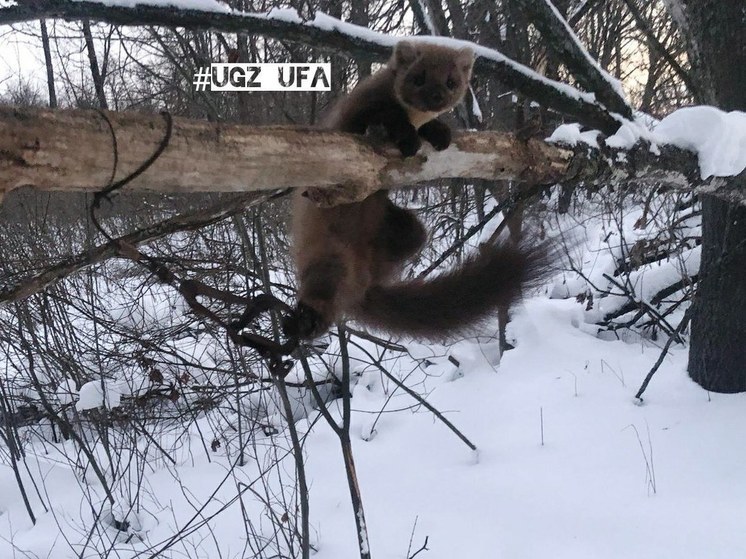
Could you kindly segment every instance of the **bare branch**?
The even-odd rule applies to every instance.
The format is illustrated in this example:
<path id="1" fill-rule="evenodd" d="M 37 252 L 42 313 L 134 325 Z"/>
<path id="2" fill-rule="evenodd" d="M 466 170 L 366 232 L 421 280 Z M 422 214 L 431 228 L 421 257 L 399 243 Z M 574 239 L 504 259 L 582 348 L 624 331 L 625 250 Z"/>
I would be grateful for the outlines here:
<path id="1" fill-rule="evenodd" d="M 581 45 L 577 37 L 570 27 L 549 0 L 516 0 L 517 4 L 528 14 L 532 22 L 539 31 L 548 44 L 556 53 L 582 86 L 595 93 L 598 99 L 610 110 L 621 115 L 626 119 L 633 120 L 632 110 L 618 89 L 614 85 L 614 79 L 606 73 Z"/>
<path id="2" fill-rule="evenodd" d="M 176 9 L 171 6 L 139 5 L 132 7 L 110 5 L 93 1 L 49 0 L 37 0 L 0 8 L 0 25 L 49 18 L 73 20 L 91 19 L 119 25 L 180 27 L 232 33 L 258 34 L 267 37 L 305 44 L 336 53 L 352 56 L 360 60 L 383 61 L 390 56 L 392 47 L 399 38 L 374 32 L 366 28 L 347 23 L 318 12 L 313 20 L 303 21 L 294 10 L 273 10 L 267 13 L 214 12 L 191 9 Z M 542 77 L 528 68 L 509 59 L 497 51 L 468 42 L 438 37 L 440 43 L 451 43 L 456 47 L 471 46 L 479 57 L 475 65 L 475 71 L 490 75 L 543 105 L 565 114 L 590 127 L 609 133 L 615 132 L 620 123 L 593 99 L 593 95 L 582 93 L 568 85 Z"/>
<path id="3" fill-rule="evenodd" d="M 567 20 L 569 25 L 573 28 L 587 15 L 597 9 L 602 2 L 599 0 L 585 0 L 568 14 Z"/>
<path id="4" fill-rule="evenodd" d="M 156 240 L 179 231 L 195 230 L 219 221 L 242 211 L 267 199 L 272 196 L 272 192 L 255 192 L 219 202 L 212 206 L 193 213 L 179 215 L 165 221 L 126 235 L 107 243 L 70 257 L 32 277 L 27 278 L 15 285 L 0 291 L 0 305 L 25 298 L 40 292 L 53 283 L 89 266 L 118 256 L 118 246 L 122 243 L 135 246 Z"/>
<path id="5" fill-rule="evenodd" d="M 642 396 L 653 377 L 661 365 L 671 346 L 675 340 L 680 340 L 680 335 L 684 330 L 688 324 L 690 319 L 690 311 L 691 307 L 689 307 L 682 318 L 679 324 L 669 337 L 656 362 L 648 373 L 635 396 L 641 403 L 643 401 Z"/>
<path id="6" fill-rule="evenodd" d="M 701 98 L 702 94 L 699 87 L 692 78 L 687 70 L 685 70 L 671 54 L 666 46 L 661 43 L 640 11 L 632 0 L 622 0 L 629 10 L 635 20 L 638 28 L 647 38 L 651 47 L 659 53 L 659 54 L 679 77 L 683 81 L 687 88 L 695 98 Z"/>

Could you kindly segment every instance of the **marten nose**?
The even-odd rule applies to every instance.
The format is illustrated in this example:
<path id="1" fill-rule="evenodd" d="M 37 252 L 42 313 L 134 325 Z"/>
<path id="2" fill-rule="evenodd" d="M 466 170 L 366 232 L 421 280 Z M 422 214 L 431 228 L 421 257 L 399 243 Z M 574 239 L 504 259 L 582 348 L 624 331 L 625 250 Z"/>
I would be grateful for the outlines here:
<path id="1" fill-rule="evenodd" d="M 440 91 L 437 90 L 430 93 L 430 101 L 432 105 L 437 105 L 442 103 L 445 99 L 445 98 L 444 94 Z"/>

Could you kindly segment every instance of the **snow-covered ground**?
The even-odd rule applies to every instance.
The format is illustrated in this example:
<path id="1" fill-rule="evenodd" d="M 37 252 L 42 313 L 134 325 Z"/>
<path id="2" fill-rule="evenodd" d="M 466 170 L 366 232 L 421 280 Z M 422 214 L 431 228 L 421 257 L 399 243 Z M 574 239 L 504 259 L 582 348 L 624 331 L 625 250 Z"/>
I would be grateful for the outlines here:
<path id="1" fill-rule="evenodd" d="M 746 554 L 746 533 L 742 527 L 746 504 L 746 453 L 741 428 L 746 422 L 746 395 L 707 394 L 686 377 L 686 351 L 675 349 L 658 372 L 639 406 L 632 396 L 659 354 L 657 347 L 600 340 L 580 329 L 584 311 L 574 300 L 551 300 L 542 295 L 528 300 L 516 311 L 510 332 L 517 345 L 500 359 L 494 342 L 462 341 L 449 348 L 411 345 L 412 355 L 431 358 L 425 367 L 406 357 L 388 365 L 441 411 L 480 449 L 475 455 L 452 432 L 369 365 L 354 364 L 363 351 L 351 346 L 354 377 L 352 437 L 374 558 L 403 558 L 419 549 L 427 536 L 427 548 L 418 557 L 439 558 L 704 558 L 738 558 Z M 54 447 L 37 444 L 29 449 L 28 464 L 34 474 L 45 479 L 44 501 L 54 504 L 54 510 L 44 514 L 30 489 L 38 523 L 31 527 L 10 468 L 0 467 L 0 557 L 75 557 L 86 538 L 92 514 L 81 495 L 90 491 L 93 503 L 104 499 L 90 470 L 83 475 L 58 460 Z M 193 508 L 217 493 L 202 515 L 214 512 L 236 494 L 237 483 L 253 479 L 257 463 L 229 471 L 230 458 L 218 451 L 208 460 L 191 430 L 180 444 L 190 449 L 174 467 L 161 458 L 142 467 L 146 492 L 132 523 L 148 544 L 163 542 L 195 515 Z M 305 440 L 313 533 L 319 559 L 348 559 L 357 555 L 357 539 L 338 441 L 322 420 L 315 424 Z M 192 539 L 193 549 L 179 545 L 163 553 L 163 557 L 219 557 L 240 557 L 247 538 L 239 505 L 235 503 L 209 523 L 216 539 L 212 540 L 204 526 Z M 133 556 L 147 548 L 144 542 L 119 540 L 116 547 L 119 556 Z M 302 433 L 310 429 L 308 419 L 297 423 Z M 286 475 L 292 474 L 292 462 L 285 460 Z M 447 354 L 458 359 L 459 368 L 447 359 Z M 101 556 L 91 548 L 83 557 Z"/>
<path id="2" fill-rule="evenodd" d="M 413 551 L 428 537 L 429 558 L 660 558 L 744 557 L 746 536 L 742 526 L 746 505 L 746 450 L 739 427 L 746 419 L 746 395 L 727 396 L 706 393 L 687 378 L 685 351 L 675 350 L 658 372 L 640 405 L 632 397 L 659 353 L 655 348 L 596 340 L 574 326 L 581 318 L 574 301 L 529 300 L 512 323 L 518 345 L 496 365 L 494 350 L 464 343 L 451 351 L 463 354 L 462 377 L 450 382 L 431 378 L 429 401 L 444 412 L 480 448 L 477 461 L 466 446 L 424 410 L 387 416 L 377 425 L 377 435 L 370 443 L 358 438 L 354 443 L 370 532 L 371 547 L 376 557 L 403 558 L 416 520 Z M 321 429 L 309 439 L 309 466 L 313 483 L 312 498 L 321 540 L 320 559 L 355 557 L 355 534 L 341 466 L 331 437 Z M 375 383 L 357 385 L 354 397 L 373 409 L 384 396 Z M 366 415 L 356 415 L 352 433 L 366 433 Z M 406 405 L 403 396 L 392 407 Z"/>

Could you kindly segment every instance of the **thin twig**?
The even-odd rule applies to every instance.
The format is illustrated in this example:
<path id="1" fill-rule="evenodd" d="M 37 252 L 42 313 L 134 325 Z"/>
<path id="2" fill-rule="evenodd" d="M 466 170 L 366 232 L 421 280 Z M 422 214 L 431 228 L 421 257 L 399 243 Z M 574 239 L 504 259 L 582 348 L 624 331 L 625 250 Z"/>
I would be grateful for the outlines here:
<path id="1" fill-rule="evenodd" d="M 357 531 L 360 555 L 361 559 L 371 559 L 369 540 L 362 500 L 361 492 L 359 487 L 350 436 L 351 414 L 350 363 L 347 347 L 347 334 L 344 325 L 338 325 L 338 334 L 342 364 L 343 418 L 343 425 L 341 430 L 338 434 L 342 448 L 346 471 Z"/>
<path id="2" fill-rule="evenodd" d="M 651 380 L 661 365 L 671 346 L 674 341 L 680 339 L 680 334 L 685 328 L 689 321 L 690 317 L 691 306 L 687 308 L 687 309 L 681 321 L 674 331 L 669 337 L 652 369 L 649 371 L 635 396 L 641 403 L 643 401 L 642 396 Z"/>
<path id="3" fill-rule="evenodd" d="M 363 346 L 357 344 L 355 345 L 369 356 L 373 363 L 379 370 L 382 373 L 404 391 L 432 413 L 440 420 L 469 447 L 472 451 L 476 451 L 477 447 L 436 408 L 415 391 L 408 387 L 383 367 Z"/>

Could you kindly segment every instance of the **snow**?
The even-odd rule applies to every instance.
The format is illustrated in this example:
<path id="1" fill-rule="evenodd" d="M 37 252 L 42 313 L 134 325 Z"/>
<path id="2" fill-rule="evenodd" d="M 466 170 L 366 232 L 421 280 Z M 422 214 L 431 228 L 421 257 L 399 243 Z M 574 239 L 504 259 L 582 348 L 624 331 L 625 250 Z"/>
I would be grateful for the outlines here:
<path id="1" fill-rule="evenodd" d="M 562 124 L 553 132 L 551 136 L 546 139 L 547 142 L 562 143 L 574 146 L 579 143 L 586 144 L 597 149 L 599 148 L 597 138 L 600 132 L 595 130 L 581 132 L 581 125 L 577 123 Z"/>
<path id="2" fill-rule="evenodd" d="M 591 325 L 595 315 L 573 299 L 549 299 L 546 292 L 559 292 L 557 285 L 532 293 L 514 311 L 507 335 L 516 348 L 500 356 L 494 322 L 485 326 L 484 336 L 442 345 L 402 341 L 409 353 L 388 352 L 356 337 L 349 346 L 353 383 L 351 437 L 365 513 L 365 543 L 374 557 L 405 558 L 428 541 L 427 559 L 475 558 L 660 559 L 736 558 L 746 549 L 746 535 L 741 526 L 746 507 L 746 453 L 740 428 L 746 420 L 746 395 L 707 394 L 686 375 L 686 349 L 674 346 L 646 392 L 643 405 L 636 405 L 634 394 L 660 352 L 649 340 L 633 344 L 599 339 Z M 27 555 L 64 559 L 81 556 L 130 558 L 154 555 L 166 558 L 258 556 L 244 547 L 250 538 L 244 514 L 264 537 L 273 538 L 267 514 L 281 515 L 294 470 L 280 405 L 264 390 L 242 396 L 243 420 L 259 416 L 269 432 L 245 447 L 245 464 L 237 466 L 236 409 L 221 408 L 187 426 L 150 426 L 149 433 L 157 442 L 128 430 L 109 429 L 109 448 L 125 450 L 132 436 L 146 460 L 125 456 L 109 463 L 102 444 L 92 445 L 107 474 L 132 461 L 143 486 L 136 505 L 130 505 L 135 482 L 123 474 L 115 488 L 116 504 L 109 505 L 100 482 L 70 442 L 33 441 L 26 445 L 28 469 L 44 479 L 45 512 L 34 492 L 29 495 L 38 520 L 34 527 L 28 519 L 11 468 L 0 465 L 0 558 Z M 319 421 L 306 393 L 292 388 L 296 425 L 303 440 L 310 491 L 311 529 L 317 559 L 347 559 L 358 556 L 358 537 L 337 438 L 325 421 Z M 149 330 L 182 317 L 168 302 L 171 288 L 136 290 L 125 284 L 124 292 L 145 298 L 142 308 L 128 316 L 110 304 L 118 323 Z M 56 389 L 61 404 L 77 400 L 79 411 L 103 406 L 105 390 L 110 409 L 128 389 L 109 377 L 84 383 L 78 392 L 68 379 Z M 631 276 L 641 300 L 675 277 L 679 264 L 695 270 L 700 250 L 694 249 L 644 275 Z M 615 251 L 596 253 L 609 234 L 597 225 L 586 225 L 588 244 L 579 260 L 589 262 L 588 275 L 597 280 L 614 267 Z M 376 360 L 437 408 L 479 448 L 474 453 L 448 428 L 374 367 Z M 194 359 L 209 369 L 214 366 L 206 341 L 187 338 L 172 341 L 169 352 Z M 636 223 L 640 208 L 625 217 L 624 235 L 633 243 Z M 328 367 L 339 373 L 338 347 L 334 341 L 325 354 Z M 181 529 L 187 542 L 171 548 L 167 543 Z M 271 493 L 269 509 L 249 489 Z M 327 365 L 313 359 L 314 373 L 324 379 Z M 329 404 L 335 420 L 341 421 L 340 401 Z M 287 376 L 290 382 L 303 379 L 297 367 Z M 112 528 L 126 520 L 129 533 Z M 143 384 L 130 374 L 132 391 Z M 598 303 L 614 306 L 616 297 Z M 266 555 L 287 556 L 282 549 Z M 20 471 L 29 488 L 28 471 Z"/>
<path id="3" fill-rule="evenodd" d="M 483 119 L 483 115 L 480 108 L 478 100 L 474 92 L 473 88 L 469 89 L 472 100 L 472 113 L 476 120 L 481 123 Z"/>
<path id="4" fill-rule="evenodd" d="M 79 411 L 98 408 L 104 406 L 104 394 L 99 381 L 91 381 L 82 386 L 79 393 L 79 398 L 76 407 Z"/>
<path id="5" fill-rule="evenodd" d="M 75 384 L 71 379 L 65 379 L 60 385 L 56 393 L 59 403 L 63 405 L 69 404 L 74 402 L 78 394 Z"/>
<path id="6" fill-rule="evenodd" d="M 116 6 L 128 8 L 133 8 L 139 5 L 143 5 L 159 7 L 172 7 L 182 9 L 189 9 L 202 11 L 221 12 L 229 12 L 231 11 L 226 5 L 215 0 L 97 0 L 99 3 L 110 6 Z M 75 1 L 90 1 L 88 0 L 72 0 Z"/>
<path id="7" fill-rule="evenodd" d="M 684 370 L 686 353 L 677 349 L 658 373 L 644 406 L 635 406 L 632 396 L 657 354 L 657 350 L 590 338 L 572 324 L 581 317 L 573 301 L 549 301 L 539 298 L 527 302 L 510 329 L 518 344 L 496 367 L 471 347 L 472 362 L 463 368 L 464 376 L 454 382 L 438 384 L 437 378 L 446 365 L 436 366 L 429 401 L 444 411 L 480 448 L 480 462 L 474 465 L 468 449 L 425 412 L 388 417 L 377 425 L 379 435 L 372 441 L 353 440 L 365 505 L 372 552 L 383 557 L 402 557 L 416 519 L 415 548 L 429 535 L 428 557 L 593 558 L 736 557 L 746 544 L 746 536 L 738 525 L 745 509 L 746 481 L 740 472 L 746 455 L 736 430 L 727 429 L 745 419 L 744 396 L 709 396 L 689 381 Z M 351 511 L 343 489 L 334 488 L 341 480 L 341 469 L 320 452 L 309 452 L 309 469 L 313 482 L 312 500 L 323 518 L 321 559 L 355 557 L 354 530 L 349 529 Z M 354 400 L 366 393 L 364 410 L 378 388 L 357 384 Z M 323 433 L 313 433 L 308 444 L 321 440 L 331 443 Z M 656 484 L 648 478 L 646 460 L 650 463 Z M 541 446 L 540 413 L 544 419 L 544 442 Z M 353 434 L 361 425 L 359 416 L 353 423 Z M 643 454 L 634 428 L 643 442 Z"/>
<path id="8" fill-rule="evenodd" d="M 356 558 L 359 536 L 375 558 L 406 558 L 428 538 L 427 558 L 587 559 L 736 558 L 744 555 L 746 535 L 742 525 L 746 506 L 745 448 L 741 428 L 746 420 L 746 394 L 708 394 L 687 378 L 687 349 L 674 346 L 646 392 L 642 406 L 632 397 L 660 352 L 650 340 L 629 343 L 597 337 L 594 320 L 625 302 L 613 293 L 589 311 L 573 300 L 547 297 L 571 297 L 588 287 L 575 275 L 535 293 L 514 309 L 507 335 L 516 347 L 501 356 L 494 323 L 485 326 L 484 337 L 464 339 L 443 347 L 401 340 L 409 352 L 395 355 L 356 338 L 350 346 L 353 384 L 352 443 L 365 511 L 365 533 L 357 534 L 338 440 L 312 407 L 307 392 L 292 388 L 294 418 L 303 440 L 310 489 L 311 529 L 316 559 Z M 71 440 L 52 443 L 24 430 L 26 468 L 19 473 L 29 489 L 32 473 L 45 483 L 41 492 L 28 491 L 38 522 L 29 521 L 12 469 L 0 462 L 0 557 L 148 557 L 211 557 L 259 556 L 246 548 L 255 530 L 269 542 L 273 536 L 268 517 L 291 507 L 292 463 L 281 405 L 266 391 L 238 394 L 236 407 L 202 412 L 188 425 L 162 423 L 142 427 L 153 440 L 131 429 L 109 428 L 106 447 L 93 430 L 90 446 L 110 479 L 118 469 L 114 505 L 109 504 L 100 482 Z M 668 143 L 698 152 L 703 175 L 734 176 L 746 167 L 746 115 L 702 106 L 679 110 L 658 124 L 628 123 L 605 143 L 624 149 L 645 138 L 653 146 Z M 143 372 L 126 364 L 77 387 L 71 379 L 62 379 L 55 392 L 59 405 L 75 405 L 76 411 L 119 407 L 122 395 L 143 393 L 152 384 Z M 122 290 L 136 296 L 137 304 L 123 297 L 107 306 L 111 320 L 120 326 L 146 332 L 183 320 L 183 304 L 168 287 L 130 288 Z M 691 275 L 699 265 L 700 249 L 696 247 L 629 277 L 637 300 L 644 301 L 685 271 Z M 173 360 L 157 363 L 164 377 L 173 380 L 193 361 L 210 371 L 219 360 L 206 337 L 168 340 L 163 352 Z M 584 273 L 599 283 L 614 268 L 621 241 L 599 252 L 606 233 L 587 225 L 589 243 L 580 257 Z M 372 363 L 378 361 L 447 416 L 479 449 L 473 452 L 432 414 L 380 373 Z M 550 141 L 598 146 L 598 133 L 570 123 L 555 130 Z M 243 449 L 247 459 L 238 467 L 236 423 L 258 418 L 268 428 Z M 393 44 L 392 39 L 319 14 L 311 24 Z M 280 8 L 262 16 L 301 22 L 294 10 Z M 154 5 L 188 5 L 211 10 L 209 1 L 174 2 L 149 0 Z M 633 229 L 635 214 L 625 217 L 627 243 L 643 233 Z M 324 358 L 333 371 L 339 372 L 335 341 Z M 327 365 L 313 361 L 315 378 L 325 378 Z M 183 530 L 185 542 L 171 548 L 171 537 Z M 207 384 L 213 379 L 203 371 L 190 380 Z M 341 405 L 337 399 L 329 407 L 339 423 Z M 296 367 L 287 380 L 298 382 L 304 377 Z M 121 461 L 107 459 L 110 450 L 122 451 Z M 268 549 L 264 556 L 288 556 L 283 550 Z M 112 528 L 126 520 L 129 534 Z M 499 53 L 484 48 L 479 55 L 499 57 Z M 130 443 L 142 454 L 127 454 Z M 568 87 L 569 94 L 593 98 Z"/>
<path id="9" fill-rule="evenodd" d="M 112 6 L 128 8 L 134 8 L 139 5 L 157 7 L 177 8 L 178 9 L 230 13 L 232 10 L 222 3 L 217 0 L 93 0 L 99 3 L 108 6 Z M 92 0 L 71 0 L 74 2 L 89 2 Z"/>
<path id="10" fill-rule="evenodd" d="M 638 122 L 624 121 L 616 133 L 605 140 L 605 144 L 610 148 L 623 149 L 630 149 L 641 139 L 651 139 L 650 131 Z"/>
<path id="11" fill-rule="evenodd" d="M 567 19 L 568 21 L 572 20 L 575 16 L 583 10 L 588 2 L 588 0 L 581 0 L 583 1 L 577 3 L 571 10 L 569 14 Z"/>
<path id="12" fill-rule="evenodd" d="M 746 169 L 746 113 L 739 111 L 725 112 L 717 108 L 708 106 L 697 106 L 679 109 L 658 122 L 644 115 L 640 115 L 634 122 L 624 121 L 617 132 L 603 141 L 609 148 L 626 150 L 631 148 L 641 140 L 648 141 L 652 153 L 659 153 L 659 146 L 668 144 L 698 153 L 701 176 L 704 179 L 712 176 L 721 177 L 737 176 Z M 577 123 L 561 124 L 546 141 L 573 145 L 583 143 L 598 148 L 596 138 L 598 131 L 581 131 L 581 125 Z"/>
<path id="13" fill-rule="evenodd" d="M 122 391 L 118 383 L 105 380 L 103 382 L 99 380 L 90 381 L 82 385 L 78 393 L 78 400 L 76 404 L 76 410 L 81 411 L 102 407 L 113 408 L 120 406 Z"/>
<path id="14" fill-rule="evenodd" d="M 700 169 L 702 178 L 713 176 L 736 176 L 746 168 L 746 113 L 738 111 L 726 112 L 713 107 L 698 106 L 679 109 L 663 119 L 655 130 L 656 135 L 661 141 L 685 149 L 697 152 L 699 156 Z"/>

